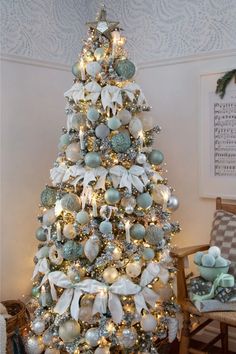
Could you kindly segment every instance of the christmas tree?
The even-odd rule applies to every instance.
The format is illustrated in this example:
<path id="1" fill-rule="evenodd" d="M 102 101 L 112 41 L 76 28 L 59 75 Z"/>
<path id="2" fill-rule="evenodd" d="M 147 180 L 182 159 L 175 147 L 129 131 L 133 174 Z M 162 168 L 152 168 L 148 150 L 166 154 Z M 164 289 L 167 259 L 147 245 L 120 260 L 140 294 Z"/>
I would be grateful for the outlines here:
<path id="1" fill-rule="evenodd" d="M 128 58 L 124 47 L 125 41 L 118 22 L 107 20 L 104 6 L 95 21 L 88 23 L 88 38 L 84 43 L 78 62 L 71 68 L 75 77 L 73 85 L 65 94 L 66 101 L 67 128 L 63 130 L 59 143 L 59 154 L 50 172 L 52 185 L 45 188 L 41 194 L 41 212 L 39 219 L 41 225 L 35 233 L 40 243 L 35 258 L 32 294 L 37 305 L 26 344 L 28 353 L 91 353 L 102 354 L 123 352 L 128 353 L 158 353 L 158 349 L 167 337 L 171 342 L 176 336 L 177 321 L 175 316 L 177 309 L 173 288 L 175 269 L 169 255 L 171 236 L 180 230 L 178 223 L 170 220 L 171 213 L 178 207 L 178 201 L 163 174 L 163 153 L 152 147 L 154 135 L 160 132 L 160 127 L 151 125 L 149 113 L 150 109 L 139 85 L 133 81 L 135 66 Z"/>

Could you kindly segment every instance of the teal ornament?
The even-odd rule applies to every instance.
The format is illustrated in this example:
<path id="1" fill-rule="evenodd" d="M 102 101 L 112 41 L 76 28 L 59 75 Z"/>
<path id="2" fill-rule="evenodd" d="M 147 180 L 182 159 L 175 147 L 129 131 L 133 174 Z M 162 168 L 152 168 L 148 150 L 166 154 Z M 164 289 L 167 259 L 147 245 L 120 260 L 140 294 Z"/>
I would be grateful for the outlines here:
<path id="1" fill-rule="evenodd" d="M 140 240 L 144 238 L 145 234 L 145 227 L 141 224 L 137 223 L 133 225 L 130 230 L 130 234 L 133 239 Z"/>
<path id="2" fill-rule="evenodd" d="M 90 152 L 86 154 L 85 159 L 85 163 L 88 167 L 92 168 L 96 168 L 101 165 L 101 160 L 100 155 L 96 152 Z"/>
<path id="3" fill-rule="evenodd" d="M 148 158 L 150 163 L 156 165 L 158 165 L 162 163 L 164 159 L 164 156 L 162 152 L 158 150 L 153 150 L 149 153 Z"/>
<path id="4" fill-rule="evenodd" d="M 64 259 L 71 261 L 75 261 L 79 259 L 82 256 L 83 252 L 83 248 L 81 244 L 76 242 L 72 240 L 70 240 L 65 243 L 62 250 Z"/>
<path id="5" fill-rule="evenodd" d="M 36 287 L 32 287 L 31 294 L 33 297 L 38 298 L 40 297 L 41 292 L 39 287 L 35 286 Z"/>
<path id="6" fill-rule="evenodd" d="M 197 252 L 194 256 L 194 261 L 197 265 L 201 265 L 202 263 L 202 258 L 204 254 L 203 252 Z"/>
<path id="7" fill-rule="evenodd" d="M 95 108 L 91 107 L 90 107 L 87 112 L 87 116 L 88 120 L 91 120 L 89 121 L 94 122 L 98 120 L 100 115 L 98 111 Z"/>
<path id="8" fill-rule="evenodd" d="M 105 55 L 104 49 L 102 48 L 97 48 L 94 53 L 94 56 L 96 59 L 98 61 L 103 59 Z"/>
<path id="9" fill-rule="evenodd" d="M 120 120 L 116 117 L 113 117 L 108 119 L 108 124 L 107 122 L 108 127 L 112 130 L 117 130 L 121 125 L 121 124 Z"/>
<path id="10" fill-rule="evenodd" d="M 163 240 L 164 235 L 164 231 L 160 228 L 154 225 L 149 225 L 146 230 L 145 237 L 144 237 L 146 242 L 152 245 L 156 245 L 161 241 Z"/>
<path id="11" fill-rule="evenodd" d="M 47 239 L 47 234 L 46 229 L 45 229 L 41 227 L 39 227 L 36 231 L 36 236 L 37 240 L 42 241 L 40 242 L 45 242 Z"/>
<path id="12" fill-rule="evenodd" d="M 56 189 L 47 187 L 42 191 L 41 195 L 40 200 L 41 198 L 41 203 L 44 207 L 49 208 L 50 208 L 55 205 L 56 200 L 56 196 L 57 192 Z"/>
<path id="13" fill-rule="evenodd" d="M 44 307 L 48 307 L 52 305 L 53 304 L 53 300 L 50 292 L 46 291 L 45 293 L 40 295 L 39 298 L 39 304 Z"/>
<path id="14" fill-rule="evenodd" d="M 80 225 L 84 225 L 88 223 L 90 219 L 89 214 L 85 211 L 83 210 L 79 212 L 78 213 L 76 216 L 76 220 Z"/>
<path id="15" fill-rule="evenodd" d="M 104 221 L 100 223 L 99 228 L 100 232 L 104 234 L 108 234 L 112 232 L 112 226 L 111 222 L 107 221 Z"/>
<path id="16" fill-rule="evenodd" d="M 218 256 L 215 260 L 215 267 L 224 267 L 228 265 L 228 261 L 224 258 L 220 256 Z"/>
<path id="17" fill-rule="evenodd" d="M 109 188 L 105 193 L 104 197 L 105 199 L 108 204 L 112 204 L 113 205 L 119 202 L 120 200 L 120 192 L 118 191 L 114 188 Z"/>
<path id="18" fill-rule="evenodd" d="M 137 205 L 142 208 L 145 209 L 149 209 L 147 208 L 151 207 L 153 200 L 151 196 L 147 191 L 146 193 L 144 193 L 140 194 L 137 198 Z"/>
<path id="19" fill-rule="evenodd" d="M 215 246 L 211 246 L 208 250 L 208 254 L 212 255 L 213 257 L 217 258 L 221 256 L 221 251 L 219 247 Z"/>
<path id="20" fill-rule="evenodd" d="M 72 68 L 72 72 L 74 76 L 80 79 L 81 79 L 80 63 L 81 62 L 75 62 L 77 63 L 73 64 Z"/>
<path id="21" fill-rule="evenodd" d="M 143 252 L 142 250 L 142 255 L 143 259 L 147 261 L 151 260 L 155 257 L 155 253 L 153 249 L 149 247 L 144 247 Z"/>
<path id="22" fill-rule="evenodd" d="M 70 141 L 69 134 L 64 134 L 60 137 L 59 141 L 58 148 L 60 151 L 65 151 L 65 150 L 70 143 Z"/>
<path id="23" fill-rule="evenodd" d="M 104 124 L 102 123 L 98 125 L 95 130 L 95 134 L 98 138 L 102 139 L 106 138 L 109 134 L 110 133 L 110 129 Z"/>
<path id="24" fill-rule="evenodd" d="M 79 197 L 75 194 L 71 193 L 68 193 L 63 196 L 61 200 L 61 205 L 63 209 L 71 212 L 74 211 L 78 211 L 80 208 L 80 201 Z"/>
<path id="25" fill-rule="evenodd" d="M 122 132 L 113 136 L 111 140 L 111 145 L 113 150 L 118 153 L 123 153 L 127 151 L 131 145 L 131 141 L 129 135 L 126 133 Z"/>
<path id="26" fill-rule="evenodd" d="M 207 267 L 214 267 L 215 265 L 215 257 L 211 256 L 213 255 L 208 254 L 204 254 L 201 261 L 202 261 L 202 266 Z"/>
<path id="27" fill-rule="evenodd" d="M 135 66 L 131 61 L 127 59 L 123 59 L 118 61 L 115 67 L 115 70 L 118 75 L 119 76 L 127 80 L 132 78 L 134 76 L 135 72 Z"/>

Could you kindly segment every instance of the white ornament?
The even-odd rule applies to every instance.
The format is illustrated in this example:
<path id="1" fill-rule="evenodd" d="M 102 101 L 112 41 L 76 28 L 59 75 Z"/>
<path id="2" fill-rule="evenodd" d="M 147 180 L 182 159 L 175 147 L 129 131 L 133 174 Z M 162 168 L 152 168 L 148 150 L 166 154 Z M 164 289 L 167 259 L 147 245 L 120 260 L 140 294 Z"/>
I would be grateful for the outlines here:
<path id="1" fill-rule="evenodd" d="M 136 117 L 132 118 L 132 119 L 129 124 L 129 130 L 132 136 L 136 139 L 140 136 L 140 134 L 143 130 L 143 128 L 142 123 L 140 119 Z"/>
<path id="2" fill-rule="evenodd" d="M 96 258 L 99 253 L 99 249 L 100 249 L 99 245 L 99 241 L 98 237 L 94 236 L 91 236 L 87 241 L 84 247 L 84 252 L 85 256 L 89 259 L 90 262 L 93 262 Z"/>
<path id="3" fill-rule="evenodd" d="M 95 77 L 100 71 L 101 73 L 102 68 L 100 64 L 97 62 L 90 62 L 86 65 L 86 69 L 87 73 L 93 77 Z"/>
<path id="4" fill-rule="evenodd" d="M 145 154 L 141 153 L 139 153 L 136 158 L 136 161 L 138 164 L 142 164 L 146 163 L 147 158 Z"/>
<path id="5" fill-rule="evenodd" d="M 43 222 L 42 220 L 43 225 L 48 227 L 52 225 L 56 220 L 55 209 L 50 209 L 46 211 L 43 216 Z"/>
<path id="6" fill-rule="evenodd" d="M 171 191 L 170 190 L 166 185 L 162 184 L 157 184 L 153 186 L 151 194 L 154 201 L 158 204 L 163 205 L 164 209 L 166 209 L 167 205 L 167 203 L 171 195 Z"/>
<path id="7" fill-rule="evenodd" d="M 213 257 L 217 258 L 221 256 L 221 251 L 219 247 L 215 246 L 211 246 L 208 251 L 208 254 L 212 255 Z"/>
<path id="8" fill-rule="evenodd" d="M 168 339 L 171 344 L 175 339 L 177 335 L 179 324 L 178 320 L 176 319 L 178 318 L 174 318 L 170 317 L 169 319 L 168 317 Z"/>
<path id="9" fill-rule="evenodd" d="M 76 234 L 75 229 L 73 225 L 74 224 L 66 224 L 63 229 L 63 233 L 64 235 L 67 239 L 71 239 L 75 238 Z"/>
<path id="10" fill-rule="evenodd" d="M 119 274 L 116 268 L 114 267 L 109 267 L 105 269 L 103 273 L 103 278 L 106 283 L 110 284 L 114 283 L 117 279 L 119 275 Z"/>
<path id="11" fill-rule="evenodd" d="M 138 262 L 134 262 L 132 263 L 128 263 L 128 265 L 126 267 L 126 271 L 127 275 L 131 277 L 131 278 L 135 278 L 139 276 L 141 272 L 141 267 L 139 263 Z"/>
<path id="12" fill-rule="evenodd" d="M 117 247 L 116 246 L 112 252 L 112 258 L 114 261 L 118 261 L 122 256 L 122 252 L 120 248 Z"/>
<path id="13" fill-rule="evenodd" d="M 39 335 L 43 333 L 45 329 L 45 322 L 41 319 L 35 319 L 33 322 L 31 327 L 33 331 L 36 335 Z"/>
<path id="14" fill-rule="evenodd" d="M 63 261 L 63 258 L 62 253 L 60 249 L 55 246 L 57 245 L 53 245 L 50 247 L 49 254 L 49 258 L 52 263 L 56 265 L 60 265 Z"/>
<path id="15" fill-rule="evenodd" d="M 155 317 L 154 316 L 150 314 L 147 314 L 143 316 L 140 323 L 142 328 L 145 332 L 150 332 L 154 331 L 157 325 L 157 321 Z"/>

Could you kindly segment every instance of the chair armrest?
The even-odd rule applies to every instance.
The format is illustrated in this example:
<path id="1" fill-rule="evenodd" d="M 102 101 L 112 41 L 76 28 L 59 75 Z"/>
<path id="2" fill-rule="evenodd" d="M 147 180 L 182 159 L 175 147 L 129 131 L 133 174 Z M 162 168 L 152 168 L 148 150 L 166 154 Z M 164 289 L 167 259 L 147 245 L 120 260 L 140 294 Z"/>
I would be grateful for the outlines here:
<path id="1" fill-rule="evenodd" d="M 195 253 L 199 251 L 204 251 L 208 249 L 210 247 L 209 244 L 206 244 L 204 245 L 190 246 L 188 247 L 172 249 L 170 253 L 171 257 L 176 258 L 183 258 L 187 256 Z"/>

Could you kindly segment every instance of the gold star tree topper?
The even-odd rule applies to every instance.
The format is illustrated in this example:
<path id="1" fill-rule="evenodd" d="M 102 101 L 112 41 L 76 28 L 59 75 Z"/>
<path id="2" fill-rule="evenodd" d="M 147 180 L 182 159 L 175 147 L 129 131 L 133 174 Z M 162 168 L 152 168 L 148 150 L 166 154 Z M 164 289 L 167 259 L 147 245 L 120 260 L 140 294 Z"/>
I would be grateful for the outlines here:
<path id="1" fill-rule="evenodd" d="M 111 38 L 111 32 L 112 32 L 118 27 L 119 23 L 120 22 L 116 22 L 107 20 L 107 15 L 105 7 L 105 5 L 103 5 L 97 17 L 97 21 L 92 22 L 88 22 L 86 23 L 90 28 L 94 29 L 97 35 L 101 34 L 109 39 Z"/>

